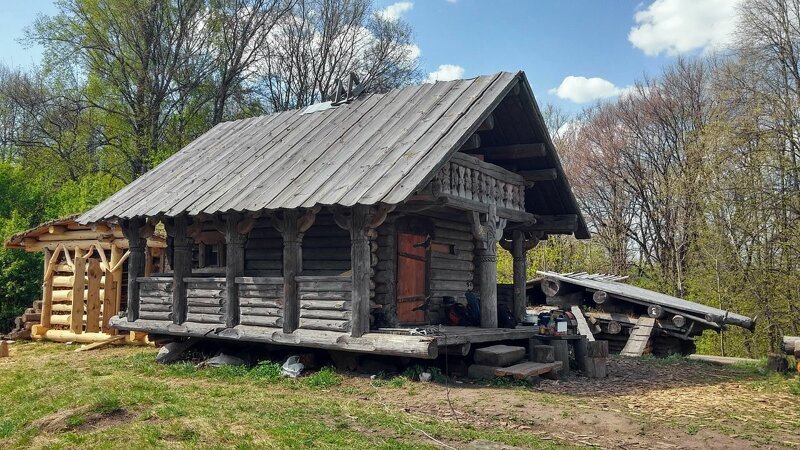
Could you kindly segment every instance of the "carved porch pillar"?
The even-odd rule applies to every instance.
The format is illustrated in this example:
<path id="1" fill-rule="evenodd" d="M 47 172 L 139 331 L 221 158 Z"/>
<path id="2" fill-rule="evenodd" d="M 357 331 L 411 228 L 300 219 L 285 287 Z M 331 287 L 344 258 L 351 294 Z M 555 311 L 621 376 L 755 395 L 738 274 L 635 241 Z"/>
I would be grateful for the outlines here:
<path id="1" fill-rule="evenodd" d="M 497 310 L 497 260 L 496 245 L 502 237 L 507 221 L 497 217 L 495 205 L 491 205 L 484 221 L 482 221 L 478 212 L 470 212 L 473 236 L 476 241 L 476 251 L 479 264 L 480 299 L 481 305 L 481 328 L 496 328 L 498 323 Z"/>

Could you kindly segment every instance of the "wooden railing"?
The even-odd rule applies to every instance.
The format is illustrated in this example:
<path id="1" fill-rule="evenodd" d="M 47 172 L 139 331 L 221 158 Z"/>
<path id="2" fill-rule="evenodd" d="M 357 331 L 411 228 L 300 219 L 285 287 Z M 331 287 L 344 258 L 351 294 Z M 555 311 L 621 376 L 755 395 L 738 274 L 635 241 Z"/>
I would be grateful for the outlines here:
<path id="1" fill-rule="evenodd" d="M 349 332 L 351 326 L 352 280 L 351 276 L 296 276 L 300 301 L 300 319 L 299 328 L 329 331 Z"/>
<path id="2" fill-rule="evenodd" d="M 464 153 L 456 153 L 440 170 L 434 179 L 436 195 L 441 195 L 461 198 L 486 204 L 490 204 L 516 211 L 524 211 L 524 180 L 521 176 L 493 164 L 487 163 Z"/>
<path id="3" fill-rule="evenodd" d="M 284 294 L 282 277 L 238 277 L 236 280 L 239 296 L 240 318 L 239 323 L 243 325 L 280 328 L 283 326 L 283 304 Z"/>

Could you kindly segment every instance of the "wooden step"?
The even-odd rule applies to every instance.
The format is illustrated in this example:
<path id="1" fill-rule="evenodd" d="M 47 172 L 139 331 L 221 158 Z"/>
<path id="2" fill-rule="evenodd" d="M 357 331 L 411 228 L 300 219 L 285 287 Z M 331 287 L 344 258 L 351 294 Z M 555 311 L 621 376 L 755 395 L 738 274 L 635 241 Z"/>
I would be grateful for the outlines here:
<path id="1" fill-rule="evenodd" d="M 474 358 L 474 362 L 479 365 L 496 366 L 501 367 L 513 364 L 523 359 L 526 351 L 525 347 L 517 346 L 497 345 L 481 348 L 475 350 Z"/>
<path id="2" fill-rule="evenodd" d="M 494 371 L 496 376 L 512 376 L 516 379 L 525 379 L 532 376 L 538 376 L 556 370 L 560 370 L 562 367 L 562 361 L 557 361 L 550 363 L 540 363 L 529 361 L 508 367 L 502 368 L 498 368 Z"/>

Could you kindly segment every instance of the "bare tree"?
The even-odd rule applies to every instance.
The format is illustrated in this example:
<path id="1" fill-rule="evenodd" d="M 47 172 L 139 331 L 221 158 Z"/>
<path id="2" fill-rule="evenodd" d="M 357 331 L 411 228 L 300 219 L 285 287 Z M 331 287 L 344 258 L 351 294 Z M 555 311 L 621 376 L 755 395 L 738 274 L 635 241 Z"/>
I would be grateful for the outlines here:
<path id="1" fill-rule="evenodd" d="M 306 106 L 319 101 L 330 91 L 337 79 L 345 80 L 350 73 L 356 73 L 371 91 L 382 91 L 406 84 L 418 78 L 418 69 L 409 27 L 401 21 L 382 18 L 371 10 L 371 0 L 300 0 L 273 31 L 264 52 L 262 92 L 271 109 L 277 111 Z"/>

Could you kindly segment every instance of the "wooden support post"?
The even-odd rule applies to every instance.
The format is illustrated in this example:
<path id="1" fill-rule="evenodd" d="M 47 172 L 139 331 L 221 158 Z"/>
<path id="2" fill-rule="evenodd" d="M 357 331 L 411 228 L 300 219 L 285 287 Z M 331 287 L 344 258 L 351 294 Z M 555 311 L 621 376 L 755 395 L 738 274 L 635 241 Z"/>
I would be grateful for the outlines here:
<path id="1" fill-rule="evenodd" d="M 43 274 L 42 305 L 41 317 L 40 320 L 41 330 L 45 331 L 51 327 L 52 302 L 53 288 L 53 278 L 54 270 L 51 270 L 51 265 L 55 265 L 56 261 L 50 261 L 53 259 L 53 255 L 51 251 L 45 248 L 44 255 L 44 270 Z M 60 249 L 55 253 L 60 253 Z"/>
<path id="2" fill-rule="evenodd" d="M 167 229 L 173 237 L 173 296 L 172 300 L 173 322 L 176 324 L 181 324 L 186 321 L 187 307 L 186 284 L 183 279 L 191 276 L 192 268 L 192 240 L 188 235 L 188 228 L 190 224 L 189 218 L 183 215 L 174 218 L 172 226 Z"/>
<path id="3" fill-rule="evenodd" d="M 72 291 L 72 303 L 70 319 L 70 330 L 74 333 L 78 334 L 83 332 L 84 296 L 86 269 L 86 259 L 81 257 L 75 257 L 74 262 L 74 273 Z"/>
<path id="4" fill-rule="evenodd" d="M 297 210 L 287 210 L 279 217 L 273 217 L 273 224 L 283 236 L 283 277 L 284 281 L 283 328 L 284 333 L 292 333 L 299 327 L 300 309 L 300 300 L 298 292 L 296 277 L 302 273 L 302 242 L 304 234 L 314 222 L 318 208 L 307 211 L 305 214 Z"/>
<path id="5" fill-rule="evenodd" d="M 479 212 L 470 212 L 473 236 L 476 241 L 476 248 L 477 258 L 480 263 L 479 273 L 481 314 L 481 328 L 497 328 L 498 323 L 497 310 L 497 260 L 496 245 L 501 240 L 507 220 L 498 218 L 495 205 L 490 205 L 485 221 L 481 221 Z"/>
<path id="6" fill-rule="evenodd" d="M 226 218 L 224 231 L 226 246 L 225 264 L 226 274 L 226 287 L 225 322 L 227 327 L 233 327 L 238 325 L 240 317 L 238 287 L 235 281 L 236 277 L 240 277 L 244 275 L 245 263 L 245 243 L 249 232 L 252 227 L 253 221 L 243 221 L 240 213 L 229 213 Z"/>
<path id="7" fill-rule="evenodd" d="M 128 241 L 130 255 L 128 259 L 128 284 L 127 307 L 127 319 L 129 323 L 138 320 L 140 307 L 140 298 L 138 278 L 144 275 L 146 238 L 142 237 L 144 223 L 144 219 L 140 218 L 132 218 L 121 223 L 124 234 Z"/>
<path id="8" fill-rule="evenodd" d="M 378 236 L 375 229 L 383 223 L 388 213 L 393 210 L 394 206 L 382 206 L 377 208 L 364 205 L 356 205 L 351 208 L 349 216 L 345 217 L 341 211 L 335 211 L 333 216 L 338 226 L 350 230 L 351 242 L 352 286 L 353 291 L 352 302 L 351 335 L 355 337 L 360 337 L 369 331 L 370 303 L 371 261 L 370 238 Z"/>
<path id="9" fill-rule="evenodd" d="M 88 261 L 88 267 L 87 271 L 88 277 L 88 289 L 86 305 L 86 333 L 95 333 L 100 331 L 101 300 L 100 297 L 100 284 L 102 273 L 99 260 L 91 257 Z"/>
<path id="10" fill-rule="evenodd" d="M 105 309 L 105 298 L 108 297 L 108 309 L 104 310 L 104 324 L 103 328 L 105 333 L 113 335 L 117 335 L 117 330 L 109 326 L 109 319 L 117 315 L 120 311 L 123 286 L 122 287 L 123 270 L 121 262 L 124 251 L 119 247 L 112 244 L 111 249 L 111 257 L 109 263 L 109 270 L 106 274 L 106 279 L 104 297 L 104 307 Z"/>
<path id="11" fill-rule="evenodd" d="M 351 239 L 352 282 L 353 286 L 352 313 L 352 324 L 351 335 L 358 338 L 369 331 L 370 271 L 370 261 L 371 255 L 367 225 L 369 220 L 369 208 L 362 205 L 356 205 L 352 210 L 350 231 Z"/>
<path id="12" fill-rule="evenodd" d="M 524 233 L 520 230 L 513 231 L 512 251 L 513 261 L 513 311 L 516 322 L 520 322 L 526 314 L 527 300 L 526 292 L 527 270 L 527 261 L 525 247 L 525 240 Z"/>

